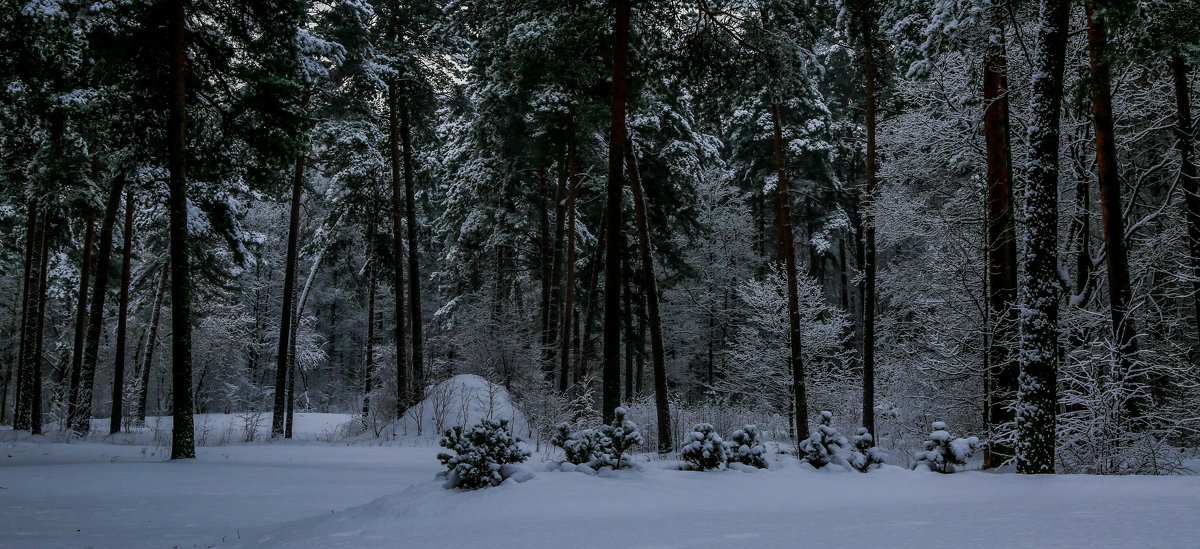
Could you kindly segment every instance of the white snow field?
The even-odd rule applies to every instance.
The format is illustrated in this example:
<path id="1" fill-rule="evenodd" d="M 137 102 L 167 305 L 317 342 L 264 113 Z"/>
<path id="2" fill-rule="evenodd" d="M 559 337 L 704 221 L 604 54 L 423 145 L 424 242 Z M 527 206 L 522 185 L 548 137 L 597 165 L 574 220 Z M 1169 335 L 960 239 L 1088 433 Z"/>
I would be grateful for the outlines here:
<path id="1" fill-rule="evenodd" d="M 471 492 L 442 489 L 429 408 L 382 447 L 372 435 L 330 438 L 349 415 L 297 414 L 296 441 L 201 447 L 196 460 L 166 462 L 159 447 L 94 437 L 87 442 L 57 443 L 53 436 L 34 441 L 0 431 L 0 548 L 254 548 L 676 548 L 745 547 L 1082 547 L 1200 547 L 1200 476 L 1149 477 L 1029 476 L 971 471 L 948 475 L 889 467 L 866 474 L 814 469 L 789 457 L 771 456 L 767 471 L 690 472 L 675 470 L 679 462 L 638 459 L 640 469 L 595 475 L 547 470 L 555 454 L 535 454 L 528 466 L 537 473 L 532 480 Z M 477 398 L 483 379 L 462 376 L 449 381 L 466 400 L 452 401 L 462 413 L 441 419 L 445 427 L 487 416 L 506 418 L 514 414 L 506 395 Z M 209 424 L 238 420 L 231 416 L 211 416 Z M 417 421 L 422 422 L 422 436 L 415 435 Z"/>

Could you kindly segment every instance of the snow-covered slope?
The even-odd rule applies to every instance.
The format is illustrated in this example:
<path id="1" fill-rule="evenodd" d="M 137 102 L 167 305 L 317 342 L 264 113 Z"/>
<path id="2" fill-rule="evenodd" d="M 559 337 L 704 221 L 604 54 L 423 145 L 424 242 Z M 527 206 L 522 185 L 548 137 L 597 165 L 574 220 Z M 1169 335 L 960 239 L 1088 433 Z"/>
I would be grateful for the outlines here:
<path id="1" fill-rule="evenodd" d="M 533 438 L 526 418 L 514 407 L 506 388 L 492 383 L 477 375 L 459 374 L 426 389 L 426 396 L 422 401 L 408 410 L 396 429 L 397 434 L 403 437 L 435 440 L 440 437 L 443 430 L 456 426 L 470 427 L 483 419 L 500 419 L 509 420 L 517 436 L 523 439 Z"/>

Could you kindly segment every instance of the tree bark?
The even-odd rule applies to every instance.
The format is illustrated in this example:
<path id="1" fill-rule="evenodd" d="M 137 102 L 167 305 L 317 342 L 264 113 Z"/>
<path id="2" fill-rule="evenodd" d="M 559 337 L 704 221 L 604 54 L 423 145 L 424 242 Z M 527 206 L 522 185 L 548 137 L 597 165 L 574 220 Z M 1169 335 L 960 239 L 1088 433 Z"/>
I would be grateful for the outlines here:
<path id="1" fill-rule="evenodd" d="M 120 431 L 123 414 L 123 397 L 129 293 L 133 222 L 134 192 L 132 187 L 126 191 L 122 254 L 122 269 L 120 285 L 117 334 L 114 365 L 113 392 L 110 419 L 110 434 L 114 434 Z"/>
<path id="2" fill-rule="evenodd" d="M 1057 375 L 1059 355 L 1058 330 L 1058 198 L 1060 119 L 1063 90 L 1063 75 L 1070 9 L 1069 0 L 1041 0 L 1040 18 L 1034 64 L 1031 99 L 1030 152 L 1027 169 L 1028 180 L 1024 200 L 1025 230 L 1023 252 L 1020 258 L 1021 284 L 1019 288 L 1020 371 L 1018 393 L 1016 466 L 1020 474 L 1054 473 L 1056 438 Z"/>
<path id="3" fill-rule="evenodd" d="M 170 81 L 168 85 L 169 115 L 167 131 L 169 179 L 169 210 L 172 319 L 172 415 L 173 419 L 171 459 L 195 458 L 193 421 L 191 334 L 191 287 L 187 245 L 188 231 L 187 187 L 185 166 L 186 158 L 186 98 L 187 56 L 185 45 L 185 4 L 183 0 L 166 0 L 168 21 L 166 26 L 169 46 Z"/>
<path id="4" fill-rule="evenodd" d="M 288 377 L 286 422 L 284 438 L 292 439 L 294 420 L 294 397 L 295 379 L 298 368 L 296 364 L 296 355 L 297 337 L 303 312 L 318 270 L 327 248 L 322 248 L 315 257 L 309 273 L 297 301 L 295 313 L 292 318 L 292 325 L 289 331 L 288 358 L 289 370 Z"/>
<path id="5" fill-rule="evenodd" d="M 576 158 L 576 143 L 573 123 L 571 123 L 571 134 L 568 138 L 567 169 L 569 186 L 566 205 L 567 215 L 566 260 L 565 268 L 566 272 L 563 311 L 561 316 L 563 322 L 560 346 L 560 365 L 559 390 L 565 393 L 568 387 L 571 355 L 571 330 L 573 323 L 569 320 L 574 317 L 574 297 L 576 250 L 575 240 L 577 177 L 575 164 Z"/>
<path id="6" fill-rule="evenodd" d="M 95 237 L 95 225 L 94 214 L 90 212 L 87 217 L 84 244 L 81 254 L 81 260 L 80 283 L 78 292 L 71 368 L 69 376 L 69 383 L 67 404 L 68 410 L 67 418 L 76 418 L 78 401 L 78 391 L 80 380 L 88 318 L 88 310 L 87 303 L 89 278 L 92 265 L 92 255 Z"/>
<path id="7" fill-rule="evenodd" d="M 1092 76 L 1091 88 L 1098 177 L 1109 286 L 1110 308 L 1114 337 L 1120 356 L 1122 374 L 1144 381 L 1144 376 L 1131 374 L 1137 354 L 1136 328 L 1130 314 L 1132 295 L 1127 251 L 1124 240 L 1125 228 L 1123 214 L 1111 95 L 1111 75 L 1106 26 L 1102 16 L 1095 12 L 1090 2 L 1087 6 L 1089 54 Z M 1134 418 L 1140 415 L 1143 404 L 1140 398 L 1126 399 L 1126 409 Z"/>
<path id="8" fill-rule="evenodd" d="M 140 424 L 144 424 L 146 419 L 148 388 L 159 326 L 162 306 L 165 295 L 170 270 L 169 264 L 163 267 L 163 272 L 155 296 L 147 338 L 146 348 L 140 373 L 139 391 L 136 415 L 136 421 Z"/>
<path id="9" fill-rule="evenodd" d="M 634 200 L 634 208 L 643 283 L 647 305 L 647 321 L 649 325 L 651 346 L 651 356 L 654 379 L 656 412 L 659 453 L 669 453 L 672 449 L 672 440 L 670 428 L 670 415 L 665 368 L 665 356 L 660 313 L 658 292 L 650 246 L 647 213 L 638 169 L 631 141 L 626 141 L 624 151 L 628 167 L 630 184 Z M 611 294 L 618 294 L 615 286 Z"/>
<path id="10" fill-rule="evenodd" d="M 1200 342 L 1200 190 L 1197 183 L 1197 169 L 1194 158 L 1193 127 L 1188 84 L 1188 76 L 1189 68 L 1182 54 L 1177 50 L 1171 54 L 1171 65 L 1177 113 L 1177 118 L 1175 130 L 1177 141 L 1176 147 L 1180 155 L 1180 178 L 1185 200 L 1185 209 L 1190 256 L 1188 261 L 1193 279 L 1193 305 L 1196 311 L 1197 341 Z"/>
<path id="11" fill-rule="evenodd" d="M 376 258 L 374 254 L 373 244 L 375 237 L 375 225 L 372 221 L 368 229 L 368 242 L 367 263 L 366 267 L 368 279 L 367 339 L 366 344 L 363 403 L 362 408 L 362 418 L 364 426 L 369 425 L 370 395 L 372 390 L 374 370 L 375 311 L 375 306 L 377 287 L 377 277 Z"/>
<path id="12" fill-rule="evenodd" d="M 565 157 L 559 164 L 557 184 L 555 194 L 555 224 L 552 243 L 551 278 L 549 301 L 549 316 L 547 320 L 547 337 L 543 347 L 543 358 L 546 377 L 549 382 L 554 382 L 554 365 L 553 361 L 557 346 L 557 339 L 561 334 L 560 321 L 564 326 L 568 322 L 561 318 L 562 287 L 560 282 L 564 260 L 563 255 L 563 241 L 566 225 L 566 198 L 568 194 L 569 176 L 568 161 Z"/>
<path id="13" fill-rule="evenodd" d="M 275 387 L 271 436 L 280 436 L 285 434 L 287 405 L 286 397 L 288 373 L 290 369 L 288 347 L 294 309 L 296 276 L 298 256 L 298 242 L 300 227 L 300 210 L 302 199 L 306 154 L 302 151 L 297 157 L 293 175 L 289 217 L 289 224 L 283 293 L 281 301 L 281 316 L 277 346 Z M 301 110 L 307 109 L 311 91 L 305 87 L 301 100 Z"/>
<path id="14" fill-rule="evenodd" d="M 29 399 L 30 405 L 30 431 L 32 435 L 38 435 L 42 433 L 42 364 L 44 355 L 43 350 L 47 280 L 48 255 L 51 238 L 50 216 L 44 215 L 41 222 L 41 248 L 38 273 L 38 292 L 36 310 L 34 342 L 34 359 L 30 365 Z"/>
<path id="15" fill-rule="evenodd" d="M 409 396 L 409 402 L 417 402 L 423 398 L 424 384 L 424 358 L 419 261 L 417 244 L 418 238 L 415 197 L 411 128 L 411 113 L 407 96 L 402 113 L 402 131 L 408 248 L 409 319 L 412 363 Z"/>
<path id="16" fill-rule="evenodd" d="M 17 378 L 14 399 L 13 430 L 30 430 L 29 416 L 31 403 L 28 399 L 30 376 L 30 365 L 33 359 L 34 348 L 32 323 L 35 301 L 37 273 L 34 267 L 41 239 L 38 234 L 39 230 L 38 199 L 34 198 L 28 201 L 27 214 L 21 308 L 20 342 L 18 351 Z"/>
<path id="17" fill-rule="evenodd" d="M 607 193 L 606 201 L 608 238 L 606 255 L 602 390 L 602 416 L 605 423 L 610 422 L 620 402 L 620 347 L 621 313 L 620 289 L 622 281 L 620 260 L 623 243 L 622 226 L 623 175 L 622 171 L 624 140 L 626 136 L 625 123 L 629 31 L 631 15 L 631 0 L 613 0 L 615 14 L 613 35 L 612 76 Z"/>
<path id="18" fill-rule="evenodd" d="M 1000 7 L 992 6 L 991 20 L 998 37 L 991 45 L 983 66 L 984 131 L 987 169 L 987 215 L 988 301 L 993 316 L 987 353 L 989 368 L 985 373 L 987 388 L 985 411 L 989 440 L 984 452 L 984 468 L 998 466 L 1014 455 L 1011 446 L 996 442 L 996 427 L 1014 420 L 1009 405 L 1017 390 L 1019 369 L 1011 350 L 1016 334 L 1017 255 L 1013 196 L 1009 114 L 1009 98 L 1003 12 Z"/>
<path id="19" fill-rule="evenodd" d="M 406 358 L 407 340 L 405 321 L 405 302 L 403 220 L 404 191 L 402 186 L 408 176 L 407 138 L 402 138 L 400 128 L 402 83 L 399 77 L 393 79 L 388 88 L 389 122 L 389 156 L 391 172 L 391 182 L 392 200 L 391 208 L 392 232 L 392 246 L 396 264 L 393 274 L 393 289 L 395 297 L 394 310 L 394 339 L 396 350 L 396 417 L 401 418 L 408 405 L 410 384 L 407 374 L 408 367 Z M 401 151 L 403 139 L 405 151 Z"/>
<path id="20" fill-rule="evenodd" d="M 861 20 L 864 49 L 866 141 L 864 203 L 863 213 L 864 245 L 863 286 L 863 349 L 862 354 L 863 384 L 862 423 L 872 435 L 876 435 L 874 419 L 875 314 L 876 298 L 876 233 L 874 207 L 876 195 L 876 124 L 875 66 L 873 40 L 874 22 L 871 14 L 867 12 Z"/>
<path id="21" fill-rule="evenodd" d="M 805 370 L 803 361 L 798 296 L 798 286 L 791 216 L 789 185 L 786 173 L 786 165 L 783 147 L 781 105 L 772 98 L 771 109 L 773 133 L 774 152 L 779 200 L 779 219 L 781 243 L 780 249 L 787 279 L 787 307 L 789 322 L 789 359 L 788 366 L 792 375 L 792 392 L 794 400 L 794 416 L 797 440 L 808 438 L 807 407 L 805 384 Z"/>
<path id="22" fill-rule="evenodd" d="M 89 311 L 89 323 L 81 368 L 76 414 L 72 419 L 76 435 L 84 436 L 89 432 L 92 413 L 93 389 L 98 357 L 100 338 L 103 328 L 104 307 L 110 271 L 113 229 L 126 181 L 122 175 L 112 181 L 110 192 L 100 230 L 96 274 L 92 296 L 92 304 Z"/>

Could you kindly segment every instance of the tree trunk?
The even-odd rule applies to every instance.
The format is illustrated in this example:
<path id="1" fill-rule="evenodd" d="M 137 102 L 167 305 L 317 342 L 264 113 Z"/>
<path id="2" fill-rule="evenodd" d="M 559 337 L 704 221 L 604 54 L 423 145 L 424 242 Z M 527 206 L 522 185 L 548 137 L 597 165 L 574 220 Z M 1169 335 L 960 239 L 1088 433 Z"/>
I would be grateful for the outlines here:
<path id="1" fill-rule="evenodd" d="M 40 260 L 39 261 L 36 311 L 34 341 L 34 359 L 30 364 L 30 377 L 28 398 L 30 403 L 30 432 L 34 435 L 42 434 L 42 376 L 43 348 L 47 284 L 48 252 L 52 236 L 50 232 L 50 216 L 46 215 L 42 219 Z"/>
<path id="2" fill-rule="evenodd" d="M 874 380 L 876 281 L 876 233 L 874 207 L 876 195 L 876 117 L 875 72 L 873 33 L 875 22 L 868 13 L 861 21 L 864 46 L 866 141 L 865 176 L 863 219 L 864 238 L 863 291 L 863 341 L 862 354 L 863 384 L 862 423 L 872 435 L 876 434 L 874 420 Z"/>
<path id="3" fill-rule="evenodd" d="M 549 316 L 547 320 L 547 337 L 543 347 L 544 368 L 547 380 L 552 383 L 555 377 L 553 360 L 561 329 L 559 323 L 564 325 L 568 322 L 561 318 L 562 288 L 560 282 L 564 260 L 563 255 L 563 241 L 566 225 L 566 198 L 568 194 L 569 176 L 569 161 L 565 157 L 559 164 L 557 185 L 555 193 L 555 225 L 552 244 L 551 275 L 549 302 Z"/>
<path id="4" fill-rule="evenodd" d="M 560 345 L 560 365 L 559 390 L 565 393 L 568 387 L 571 353 L 571 329 L 573 325 L 574 297 L 576 250 L 575 242 L 577 177 L 575 164 L 576 156 L 576 144 L 573 123 L 571 124 L 571 134 L 568 138 L 567 169 L 569 186 L 566 205 L 567 215 L 566 260 L 565 294 L 562 314 L 563 324 Z"/>
<path id="5" fill-rule="evenodd" d="M 87 217 L 84 244 L 81 254 L 81 260 L 80 283 L 78 292 L 71 368 L 69 376 L 69 383 L 67 403 L 68 410 L 67 418 L 75 418 L 77 413 L 78 396 L 88 316 L 88 309 L 87 305 L 89 277 L 92 265 L 92 255 L 95 237 L 95 225 L 94 214 L 90 212 Z"/>
<path id="6" fill-rule="evenodd" d="M 393 274 L 393 289 L 395 297 L 394 310 L 394 342 L 396 349 L 396 417 L 400 418 L 407 407 L 411 382 L 408 378 L 406 357 L 407 341 L 405 322 L 405 302 L 403 220 L 404 191 L 402 185 L 408 176 L 408 163 L 407 138 L 403 138 L 405 151 L 401 151 L 401 96 L 403 84 L 398 76 L 388 85 L 389 127 L 389 156 L 391 172 L 392 203 L 391 207 L 393 252 L 396 264 Z"/>
<path id="7" fill-rule="evenodd" d="M 285 263 L 285 272 L 283 292 L 281 303 L 281 317 L 277 344 L 275 388 L 272 421 L 272 437 L 284 435 L 286 426 L 286 397 L 288 373 L 290 369 L 288 353 L 288 346 L 294 308 L 296 275 L 298 256 L 298 242 L 300 227 L 300 209 L 302 198 L 306 155 L 302 150 L 297 158 L 293 175 L 291 200 L 290 205 L 288 238 Z M 306 87 L 301 96 L 301 110 L 307 109 L 311 91 Z"/>
<path id="8" fill-rule="evenodd" d="M 665 356 L 660 313 L 658 292 L 650 246 L 647 213 L 638 169 L 631 141 L 626 141 L 624 151 L 628 167 L 630 184 L 634 200 L 634 208 L 643 284 L 646 295 L 647 309 L 647 320 L 649 324 L 651 347 L 651 354 L 654 379 L 656 412 L 659 453 L 669 453 L 672 449 L 672 440 L 670 428 L 670 415 L 665 368 Z M 617 296 L 617 287 L 613 287 L 612 295 Z"/>
<path id="9" fill-rule="evenodd" d="M 999 7 L 992 7 L 991 21 L 997 29 L 998 39 L 993 42 L 983 65 L 984 132 L 987 168 L 987 219 L 988 297 L 992 318 L 987 356 L 989 368 L 985 375 L 988 389 L 985 408 L 989 441 L 984 453 L 984 468 L 998 466 L 1013 456 L 1013 449 L 1009 446 L 996 442 L 996 427 L 1014 420 L 1009 406 L 1017 390 L 1019 369 L 1011 350 L 1016 332 L 1017 255 L 1013 206 L 1012 165 L 1010 141 L 1009 102 L 1003 13 Z"/>
<path id="10" fill-rule="evenodd" d="M 1103 17 L 1095 12 L 1090 2 L 1087 6 L 1089 55 L 1092 75 L 1091 88 L 1098 178 L 1109 285 L 1110 309 L 1114 337 L 1120 355 L 1122 374 L 1144 380 L 1144 376 L 1131 374 L 1137 354 L 1136 330 L 1133 319 L 1129 317 L 1132 298 L 1128 258 L 1124 238 L 1125 233 L 1111 96 L 1111 76 L 1106 27 Z M 1139 416 L 1143 405 L 1140 398 L 1126 399 L 1126 410 L 1134 417 Z"/>
<path id="11" fill-rule="evenodd" d="M 17 377 L 14 400 L 13 430 L 29 430 L 30 401 L 28 400 L 30 376 L 29 372 L 34 350 L 32 322 L 34 313 L 37 274 L 34 267 L 41 240 L 38 233 L 40 229 L 38 211 L 38 200 L 35 198 L 28 201 L 27 214 L 21 308 L 20 342 L 18 354 Z"/>
<path id="12" fill-rule="evenodd" d="M 1030 152 L 1027 169 L 1028 182 L 1024 199 L 1025 228 L 1023 254 L 1019 257 L 1023 283 L 1019 288 L 1020 372 L 1018 392 L 1016 466 L 1020 474 L 1054 473 L 1056 438 L 1057 374 L 1059 355 L 1058 332 L 1058 196 L 1060 119 L 1063 90 L 1063 75 L 1070 9 L 1070 0 L 1042 0 L 1034 62 L 1031 99 Z"/>
<path id="13" fill-rule="evenodd" d="M 313 284 L 315 277 L 327 248 L 322 248 L 315 258 L 300 294 L 292 320 L 292 324 L 289 331 L 288 360 L 289 365 L 287 395 L 287 408 L 284 438 L 291 439 L 293 431 L 294 407 L 294 397 L 295 379 L 298 368 L 295 361 L 296 353 L 297 337 L 303 312 Z"/>
<path id="14" fill-rule="evenodd" d="M 1200 191 L 1197 182 L 1197 169 L 1193 155 L 1193 124 L 1190 105 L 1188 82 L 1189 67 L 1183 56 L 1177 50 L 1172 52 L 1171 61 L 1177 116 L 1175 131 L 1181 164 L 1180 177 L 1185 200 L 1186 220 L 1190 255 L 1188 261 L 1193 279 L 1193 303 L 1196 313 L 1196 324 L 1200 333 Z M 1200 342 L 1199 332 L 1196 340 Z"/>
<path id="15" fill-rule="evenodd" d="M 151 320 L 148 330 L 146 349 L 140 374 L 138 401 L 136 416 L 136 421 L 140 424 L 144 424 L 146 419 L 148 390 L 161 313 L 162 305 L 170 272 L 169 264 L 163 267 L 163 273 L 156 292 L 151 315 Z"/>
<path id="16" fill-rule="evenodd" d="M 172 319 L 172 413 L 173 421 L 171 459 L 195 458 L 193 423 L 191 335 L 191 289 L 187 247 L 188 233 L 187 188 L 185 167 L 186 157 L 186 99 L 187 55 L 185 45 L 185 4 L 183 0 L 166 0 L 169 9 L 167 27 L 170 60 L 169 115 L 167 134 L 168 143 L 170 252 Z"/>
<path id="17" fill-rule="evenodd" d="M 364 374 L 364 386 L 362 412 L 362 418 L 364 426 L 369 425 L 370 400 L 374 371 L 375 310 L 375 306 L 377 287 L 377 278 L 376 259 L 374 255 L 373 242 L 375 238 L 375 225 L 372 221 L 368 229 L 367 260 L 368 294 L 367 330 L 366 352 Z"/>
<path id="18" fill-rule="evenodd" d="M 419 262 L 417 242 L 418 238 L 415 197 L 411 129 L 411 115 L 407 96 L 402 111 L 402 131 L 408 248 L 409 319 L 412 363 L 409 396 L 409 402 L 418 402 L 423 398 L 424 384 L 424 356 Z"/>
<path id="19" fill-rule="evenodd" d="M 771 110 L 773 129 L 773 139 L 779 201 L 779 220 L 781 243 L 780 250 L 783 258 L 787 282 L 787 302 L 789 322 L 789 336 L 790 350 L 788 367 L 792 375 L 792 392 L 794 400 L 794 416 L 797 440 L 808 438 L 807 407 L 805 384 L 805 372 L 803 360 L 798 298 L 798 287 L 790 209 L 789 183 L 786 174 L 786 165 L 783 149 L 781 105 L 772 98 Z"/>
<path id="20" fill-rule="evenodd" d="M 621 278 L 620 258 L 624 240 L 622 235 L 623 163 L 623 148 L 626 135 L 625 124 L 628 49 L 631 9 L 630 0 L 613 0 L 615 15 L 613 35 L 612 77 L 607 192 L 606 202 L 608 239 L 606 254 L 602 389 L 602 416 L 605 423 L 611 422 L 615 409 L 620 405 L 620 358 L 621 304 L 620 298 Z"/>
<path id="21" fill-rule="evenodd" d="M 581 350 L 576 362 L 575 383 L 581 382 L 586 375 L 588 363 L 594 353 L 593 333 L 594 317 L 597 309 L 596 305 L 599 288 L 599 280 L 606 244 L 606 235 L 607 211 L 603 210 L 599 227 L 597 241 L 589 271 L 588 293 L 583 318 L 583 332 L 581 344 Z"/>
<path id="22" fill-rule="evenodd" d="M 110 434 L 114 434 L 120 431 L 123 414 L 123 397 L 129 293 L 132 242 L 134 195 L 133 189 L 129 188 L 126 193 L 125 204 L 125 220 L 123 233 L 122 264 L 119 298 L 117 335 L 114 366 L 113 393 L 110 420 Z"/>
<path id="23" fill-rule="evenodd" d="M 73 417 L 73 423 L 76 434 L 82 436 L 88 434 L 92 412 L 93 389 L 99 351 L 100 339 L 103 329 L 104 306 L 111 262 L 113 229 L 126 181 L 122 175 L 112 181 L 110 192 L 100 230 L 96 274 L 92 296 L 92 304 L 89 311 L 89 323 L 81 370 L 79 389 L 77 396 L 77 413 Z"/>

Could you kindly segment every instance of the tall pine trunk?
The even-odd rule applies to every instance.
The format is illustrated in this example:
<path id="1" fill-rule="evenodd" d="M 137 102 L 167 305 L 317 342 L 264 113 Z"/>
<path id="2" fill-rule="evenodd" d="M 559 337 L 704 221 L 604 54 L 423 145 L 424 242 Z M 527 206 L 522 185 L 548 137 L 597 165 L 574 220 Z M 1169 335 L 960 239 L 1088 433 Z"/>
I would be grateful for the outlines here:
<path id="1" fill-rule="evenodd" d="M 984 468 L 997 466 L 1014 456 L 1011 446 L 996 442 L 996 427 L 1014 420 L 1009 406 L 1017 391 L 1019 368 L 1011 351 L 1016 336 L 1017 250 L 1013 204 L 1012 165 L 1010 138 L 1009 105 L 1003 12 L 999 7 L 992 7 L 991 20 L 998 37 L 991 44 L 983 66 L 984 131 L 987 169 L 987 216 L 988 302 L 992 316 L 987 357 L 989 368 L 985 374 L 987 388 L 985 412 L 990 443 L 984 449 Z"/>
<path id="2" fill-rule="evenodd" d="M 183 0 L 166 0 L 169 49 L 170 79 L 168 86 L 169 114 L 167 133 L 169 180 L 169 218 L 172 320 L 172 415 L 173 419 L 171 459 L 195 458 L 193 422 L 191 334 L 191 287 L 187 245 L 188 237 L 187 185 L 185 168 L 186 156 L 186 93 L 187 57 L 185 45 L 185 4 Z"/>
<path id="3" fill-rule="evenodd" d="M 652 365 L 654 379 L 656 412 L 659 453 L 671 452 L 672 444 L 670 425 L 670 415 L 665 368 L 665 356 L 657 285 L 654 273 L 653 260 L 650 248 L 648 222 L 643 190 L 631 141 L 626 141 L 624 152 L 629 170 L 629 179 L 634 201 L 634 208 L 643 283 L 647 304 L 647 318 L 650 332 Z M 611 293 L 615 297 L 618 293 L 617 288 L 613 287 Z"/>
<path id="4" fill-rule="evenodd" d="M 169 264 L 163 267 L 163 273 L 156 292 L 151 315 L 151 320 L 148 330 L 146 348 L 140 373 L 137 409 L 135 419 L 140 424 L 144 424 L 146 419 L 148 390 L 161 314 L 162 304 L 164 299 L 170 271 Z"/>
<path id="5" fill-rule="evenodd" d="M 588 293 L 583 315 L 583 333 L 581 339 L 581 349 L 576 361 L 575 383 L 579 383 L 586 377 L 588 363 L 594 353 L 593 328 L 597 305 L 597 295 L 599 291 L 599 278 L 607 242 L 606 235 L 607 212 L 605 209 L 601 215 L 597 241 L 589 271 Z"/>
<path id="6" fill-rule="evenodd" d="M 794 417 L 797 440 L 808 438 L 807 405 L 799 312 L 797 274 L 791 217 L 790 194 L 783 148 L 781 104 L 772 99 L 771 110 L 773 129 L 773 142 L 779 200 L 780 250 L 784 264 L 787 284 L 787 310 L 789 322 L 789 352 L 788 367 L 792 376 L 792 393 L 794 401 Z"/>
<path id="7" fill-rule="evenodd" d="M 47 286 L 49 246 L 52 239 L 49 215 L 42 217 L 41 242 L 41 248 L 38 272 L 37 301 L 36 309 L 34 341 L 34 359 L 30 364 L 29 400 L 30 404 L 30 433 L 36 435 L 42 433 L 42 406 L 43 346 L 45 327 L 45 313 Z"/>
<path id="8" fill-rule="evenodd" d="M 109 196 L 101 224 L 96 273 L 92 295 L 92 302 L 89 312 L 89 321 L 77 397 L 76 414 L 72 416 L 74 429 L 77 435 L 87 435 L 92 414 L 94 380 L 98 361 L 100 339 L 103 329 L 104 306 L 107 290 L 111 260 L 113 230 L 126 182 L 122 175 L 112 181 Z"/>
<path id="9" fill-rule="evenodd" d="M 410 104 L 405 96 L 401 124 L 403 147 L 406 214 L 408 246 L 408 285 L 409 319 L 412 363 L 409 395 L 408 402 L 418 402 L 423 398 L 424 384 L 424 359 L 419 260 L 417 243 L 418 233 L 415 198 Z"/>
<path id="10" fill-rule="evenodd" d="M 1132 297 L 1127 251 L 1124 236 L 1125 231 L 1115 138 L 1111 91 L 1111 75 L 1106 26 L 1102 16 L 1095 12 L 1090 2 L 1087 6 L 1089 56 L 1092 74 L 1091 91 L 1098 178 L 1109 287 L 1110 309 L 1114 338 L 1120 357 L 1122 374 L 1129 375 L 1137 353 L 1136 331 L 1133 321 L 1129 316 Z M 1138 416 L 1142 407 L 1141 399 L 1131 398 L 1126 401 L 1126 409 L 1133 416 Z"/>
<path id="11" fill-rule="evenodd" d="M 1030 148 L 1024 204 L 1025 227 L 1022 253 L 1019 258 L 1022 283 L 1018 290 L 1020 347 L 1018 358 L 1020 370 L 1016 424 L 1018 428 L 1016 462 L 1018 472 L 1029 474 L 1054 473 L 1056 438 L 1057 376 L 1059 354 L 1058 329 L 1058 198 L 1060 119 L 1063 90 L 1063 75 L 1070 9 L 1070 0 L 1041 0 L 1040 18 L 1034 61 L 1031 100 Z"/>
<path id="12" fill-rule="evenodd" d="M 399 96 L 403 93 L 401 79 L 398 77 L 393 79 L 388 88 L 389 122 L 389 145 L 390 179 L 392 195 L 391 211 L 393 255 L 397 264 L 393 270 L 394 312 L 394 342 L 396 350 L 396 418 L 402 417 L 410 397 L 409 390 L 411 382 L 408 378 L 406 357 L 407 339 L 405 323 L 405 301 L 403 223 L 404 192 L 402 184 L 407 176 L 408 166 L 407 154 L 401 152 L 401 101 L 407 101 Z"/>
<path id="13" fill-rule="evenodd" d="M 377 288 L 377 277 L 376 258 L 374 254 L 375 224 L 373 220 L 368 227 L 367 248 L 367 263 L 366 268 L 368 280 L 368 296 L 367 329 L 364 376 L 362 414 L 364 426 L 369 425 L 370 401 L 370 395 L 373 389 L 374 363 L 375 317 L 375 307 Z"/>
<path id="14" fill-rule="evenodd" d="M 27 208 L 23 278 L 22 287 L 20 338 L 17 367 L 17 376 L 14 401 L 13 430 L 30 430 L 29 417 L 31 403 L 28 399 L 30 376 L 30 366 L 34 349 L 32 321 L 34 315 L 37 273 L 34 267 L 39 251 L 39 223 L 38 200 L 34 198 L 29 200 Z"/>
<path id="15" fill-rule="evenodd" d="M 290 368 L 288 353 L 288 345 L 294 310 L 296 276 L 298 256 L 298 242 L 300 227 L 300 208 L 302 199 L 306 154 L 302 151 L 297 157 L 294 169 L 290 204 L 288 237 L 285 264 L 285 271 L 283 293 L 281 301 L 281 317 L 277 344 L 275 388 L 272 419 L 272 437 L 285 435 L 286 421 L 286 401 L 287 379 Z M 302 110 L 306 108 L 310 97 L 310 92 L 307 88 L 302 92 L 301 105 Z"/>
<path id="16" fill-rule="evenodd" d="M 81 254 L 80 282 L 77 299 L 72 359 L 70 368 L 67 404 L 68 409 L 67 418 L 74 418 L 77 413 L 77 399 L 80 380 L 88 316 L 88 309 L 87 304 L 89 279 L 92 263 L 92 255 L 95 237 L 95 223 L 94 214 L 90 212 L 87 217 L 84 244 Z"/>
<path id="17" fill-rule="evenodd" d="M 571 354 L 571 329 L 573 325 L 574 297 L 576 250 L 575 240 L 577 179 L 575 163 L 576 157 L 576 143 L 573 124 L 571 124 L 571 134 L 568 138 L 567 168 L 568 174 L 568 189 L 566 205 L 567 214 L 566 259 L 565 266 L 566 272 L 564 298 L 562 313 L 562 332 L 560 338 L 560 363 L 559 390 L 564 392 L 568 389 Z"/>
<path id="18" fill-rule="evenodd" d="M 1195 309 L 1197 330 L 1200 332 L 1200 190 L 1198 186 L 1197 168 L 1194 160 L 1193 127 L 1188 84 L 1188 76 L 1189 68 L 1185 59 L 1177 49 L 1171 53 L 1171 62 L 1177 117 L 1175 130 L 1181 163 L 1180 178 L 1185 200 L 1186 220 L 1190 256 L 1188 261 L 1193 279 L 1193 304 Z M 1200 343 L 1200 333 L 1196 339 Z"/>
<path id="19" fill-rule="evenodd" d="M 622 233 L 623 172 L 625 125 L 628 52 L 631 12 L 631 0 L 613 0 L 614 13 L 610 125 L 606 204 L 608 241 L 606 253 L 602 383 L 602 416 L 605 423 L 610 422 L 620 402 L 620 353 L 621 311 L 620 290 L 622 281 L 620 260 L 624 241 Z"/>
<path id="20" fill-rule="evenodd" d="M 869 11 L 861 20 L 864 49 L 866 144 L 864 202 L 864 220 L 863 311 L 863 345 L 862 358 L 863 380 L 862 423 L 872 435 L 876 434 L 874 420 L 875 311 L 876 301 L 876 232 L 874 206 L 876 195 L 876 114 L 875 69 L 873 34 L 875 22 L 871 17 Z"/>
<path id="21" fill-rule="evenodd" d="M 120 431 L 123 414 L 123 399 L 127 328 L 133 224 L 134 190 L 130 187 L 126 192 L 125 203 L 125 216 L 123 232 L 122 261 L 122 267 L 119 296 L 118 320 L 114 367 L 113 392 L 110 419 L 110 435 Z"/>

